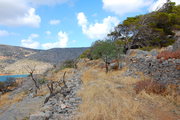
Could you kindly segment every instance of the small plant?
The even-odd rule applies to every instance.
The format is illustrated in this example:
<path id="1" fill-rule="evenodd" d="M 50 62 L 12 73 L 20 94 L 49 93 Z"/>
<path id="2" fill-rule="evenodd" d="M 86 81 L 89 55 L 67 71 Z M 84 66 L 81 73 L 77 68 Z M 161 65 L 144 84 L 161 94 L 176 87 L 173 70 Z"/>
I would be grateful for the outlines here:
<path id="1" fill-rule="evenodd" d="M 0 82 L 0 92 L 3 92 L 5 88 L 5 83 L 4 82 Z"/>
<path id="2" fill-rule="evenodd" d="M 40 79 L 38 79 L 38 83 L 41 85 L 46 83 L 48 81 L 44 78 Z"/>
<path id="3" fill-rule="evenodd" d="M 74 60 L 67 60 L 62 64 L 61 69 L 68 68 L 77 68 L 77 64 L 76 66 L 77 62 Z"/>
<path id="4" fill-rule="evenodd" d="M 149 94 L 151 93 L 164 95 L 166 91 L 166 88 L 164 84 L 159 83 L 152 80 L 142 80 L 144 81 L 140 81 L 136 83 L 134 90 L 135 90 L 137 94 L 144 90 Z"/>
<path id="5" fill-rule="evenodd" d="M 90 49 L 88 49 L 84 51 L 79 57 L 80 58 L 89 58 L 90 53 Z"/>
<path id="6" fill-rule="evenodd" d="M 19 85 L 16 83 L 16 79 L 14 78 L 9 77 L 8 79 L 7 77 L 7 80 L 3 82 L 0 82 L 0 92 L 4 93 L 12 90 L 11 89 L 11 88 L 16 87 Z"/>
<path id="7" fill-rule="evenodd" d="M 140 48 L 140 50 L 147 51 L 151 51 L 153 49 L 157 48 L 157 46 L 148 46 Z"/>
<path id="8" fill-rule="evenodd" d="M 173 52 L 167 51 L 162 51 L 162 52 L 158 54 L 157 59 L 159 59 L 163 58 L 165 60 L 172 59 L 172 58 L 176 59 L 180 59 L 180 50 L 178 50 Z"/>

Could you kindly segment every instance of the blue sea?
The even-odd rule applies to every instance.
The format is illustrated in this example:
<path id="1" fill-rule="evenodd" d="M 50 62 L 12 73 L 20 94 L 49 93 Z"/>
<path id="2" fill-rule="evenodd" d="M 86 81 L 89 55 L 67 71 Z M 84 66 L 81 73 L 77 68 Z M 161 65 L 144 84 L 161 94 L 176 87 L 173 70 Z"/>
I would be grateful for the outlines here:
<path id="1" fill-rule="evenodd" d="M 21 78 L 29 76 L 27 74 L 25 75 L 12 75 L 0 76 L 0 81 L 6 81 L 8 77 L 9 78 Z"/>

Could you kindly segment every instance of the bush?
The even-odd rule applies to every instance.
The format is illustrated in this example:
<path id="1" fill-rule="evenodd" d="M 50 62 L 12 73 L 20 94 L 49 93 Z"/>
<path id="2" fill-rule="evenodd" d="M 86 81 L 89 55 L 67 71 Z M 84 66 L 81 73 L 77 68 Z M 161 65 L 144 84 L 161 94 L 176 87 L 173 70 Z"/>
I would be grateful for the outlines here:
<path id="1" fill-rule="evenodd" d="M 141 50 L 146 51 L 151 51 L 153 49 L 158 48 L 155 46 L 149 46 L 145 47 L 139 49 Z"/>
<path id="2" fill-rule="evenodd" d="M 68 68 L 76 68 L 77 66 L 76 65 L 76 61 L 74 60 L 68 60 L 64 61 L 61 67 L 61 69 Z"/>
<path id="3" fill-rule="evenodd" d="M 0 82 L 0 92 L 3 92 L 5 88 L 5 83 L 4 82 Z"/>
<path id="4" fill-rule="evenodd" d="M 92 45 L 90 55 L 92 58 L 93 59 L 97 59 L 101 58 L 103 59 L 104 57 L 108 57 L 109 59 L 113 59 L 117 57 L 117 50 L 114 42 L 109 40 L 104 40 L 106 41 L 100 40 L 98 41 L 97 41 Z"/>
<path id="5" fill-rule="evenodd" d="M 5 82 L 6 87 L 17 86 L 16 82 L 16 78 L 10 77 L 8 77 Z"/>
<path id="6" fill-rule="evenodd" d="M 0 82 L 0 92 L 4 93 L 10 91 L 10 88 L 8 87 L 16 87 L 19 85 L 16 83 L 16 79 L 11 77 L 10 78 L 6 78 L 8 79 L 4 82 Z"/>
<path id="7" fill-rule="evenodd" d="M 40 79 L 38 79 L 38 83 L 41 85 L 46 83 L 48 81 L 44 78 Z"/>
<path id="8" fill-rule="evenodd" d="M 180 50 L 179 50 L 172 52 L 168 51 L 164 51 L 158 54 L 157 59 L 159 59 L 163 58 L 165 60 L 172 59 L 172 58 L 176 59 L 180 59 Z"/>
<path id="9" fill-rule="evenodd" d="M 135 90 L 137 94 L 144 90 L 149 94 L 151 93 L 164 95 L 166 90 L 166 89 L 165 85 L 151 80 L 143 80 L 145 81 L 140 81 L 135 84 L 135 86 L 134 90 Z"/>
<path id="10" fill-rule="evenodd" d="M 79 57 L 80 58 L 89 58 L 90 53 L 90 49 L 88 49 L 84 51 Z"/>

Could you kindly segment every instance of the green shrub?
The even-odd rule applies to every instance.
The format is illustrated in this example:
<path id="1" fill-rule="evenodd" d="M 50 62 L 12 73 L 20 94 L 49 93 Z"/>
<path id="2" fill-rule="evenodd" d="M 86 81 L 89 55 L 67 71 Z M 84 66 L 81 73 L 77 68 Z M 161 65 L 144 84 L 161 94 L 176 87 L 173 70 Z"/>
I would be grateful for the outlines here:
<path id="1" fill-rule="evenodd" d="M 38 79 L 38 83 L 41 85 L 46 83 L 48 81 L 44 78 L 40 79 Z"/>
<path id="2" fill-rule="evenodd" d="M 146 51 L 151 51 L 153 49 L 157 48 L 157 46 L 148 46 L 146 47 L 140 48 L 141 50 Z"/>
<path id="3" fill-rule="evenodd" d="M 88 58 L 88 57 L 90 53 L 90 49 L 88 49 L 84 51 L 79 57 L 80 58 Z"/>
<path id="4" fill-rule="evenodd" d="M 4 93 L 10 91 L 9 87 L 16 87 L 19 85 L 16 83 L 16 79 L 11 77 L 7 78 L 7 80 L 3 82 L 0 82 L 0 92 Z"/>
<path id="5" fill-rule="evenodd" d="M 74 60 L 68 60 L 64 61 L 61 67 L 61 69 L 68 68 L 76 68 L 77 66 L 76 65 L 76 61 Z"/>
<path id="6" fill-rule="evenodd" d="M 94 45 L 92 45 L 90 54 L 92 58 L 93 59 L 97 59 L 107 57 L 112 59 L 116 57 L 117 57 L 117 50 L 114 42 L 113 42 L 109 40 L 104 41 L 98 40 L 100 41 L 96 41 Z"/>

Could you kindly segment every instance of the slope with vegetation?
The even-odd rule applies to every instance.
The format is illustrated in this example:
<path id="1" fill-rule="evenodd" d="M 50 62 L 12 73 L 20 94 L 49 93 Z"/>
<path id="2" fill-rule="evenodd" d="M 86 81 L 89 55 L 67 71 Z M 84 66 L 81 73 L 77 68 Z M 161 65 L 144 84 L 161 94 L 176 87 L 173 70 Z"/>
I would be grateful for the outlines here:
<path id="1" fill-rule="evenodd" d="M 25 70 L 25 66 L 29 65 L 33 66 L 36 65 L 38 69 L 38 73 L 43 73 L 47 69 L 52 66 L 58 63 L 59 64 L 67 60 L 71 60 L 77 58 L 83 51 L 87 49 L 88 48 L 56 48 L 48 50 L 38 50 L 26 48 L 12 46 L 4 45 L 0 45 L 0 73 L 19 74 L 23 74 L 28 72 Z"/>
<path id="2" fill-rule="evenodd" d="M 134 17 L 128 18 L 122 23 L 117 26 L 114 31 L 107 35 L 107 39 L 97 41 L 88 49 L 81 54 L 78 59 L 63 62 L 63 64 L 54 66 L 43 74 L 38 76 L 34 76 L 33 72 L 37 69 L 31 69 L 31 78 L 26 78 L 22 83 L 19 88 L 9 93 L 4 94 L 1 96 L 0 107 L 3 109 L 0 112 L 0 119 L 6 116 L 6 118 L 14 120 L 13 117 L 17 115 L 23 115 L 17 117 L 18 119 L 43 120 L 47 119 L 68 120 L 121 120 L 178 120 L 180 117 L 180 87 L 179 89 L 180 81 L 180 65 L 180 49 L 179 45 L 180 37 L 176 34 L 179 32 L 180 20 L 180 6 L 175 6 L 175 4 L 169 0 L 167 0 L 163 7 L 156 11 L 151 13 Z M 38 61 L 44 61 L 44 57 L 47 57 L 43 50 L 40 54 L 43 59 L 41 59 L 35 54 L 29 57 L 34 59 L 34 57 L 38 59 Z M 60 55 L 55 54 L 51 56 L 56 58 L 49 62 L 58 63 L 56 57 Z M 22 105 L 26 106 L 25 111 L 19 111 Z M 58 53 L 56 49 L 52 49 L 47 52 L 48 53 L 55 51 Z M 33 108 L 29 105 L 39 103 Z M 31 84 L 27 82 L 31 80 Z"/>

